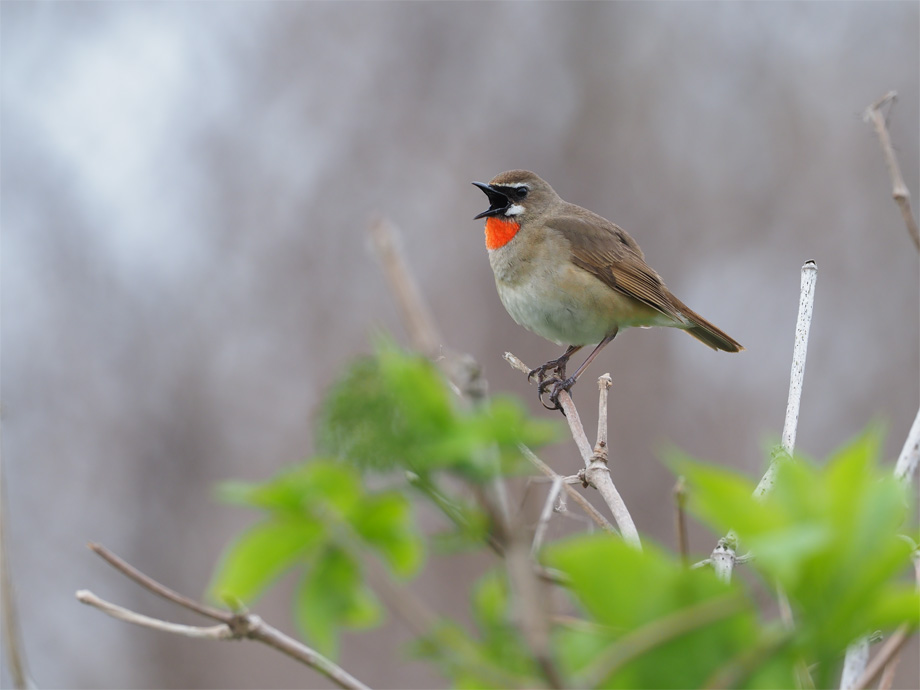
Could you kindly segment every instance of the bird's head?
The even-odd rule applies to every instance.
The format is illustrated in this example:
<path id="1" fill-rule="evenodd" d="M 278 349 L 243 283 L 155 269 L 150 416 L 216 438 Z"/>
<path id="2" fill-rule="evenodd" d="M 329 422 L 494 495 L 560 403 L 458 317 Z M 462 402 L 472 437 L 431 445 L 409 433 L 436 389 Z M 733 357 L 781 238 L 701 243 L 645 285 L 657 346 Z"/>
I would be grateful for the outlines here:
<path id="1" fill-rule="evenodd" d="M 475 216 L 475 219 L 484 218 L 495 218 L 505 221 L 513 221 L 519 224 L 528 218 L 537 216 L 547 209 L 560 198 L 549 184 L 532 172 L 524 170 L 512 170 L 498 174 L 488 183 L 472 182 L 487 195 L 490 203 L 489 209 Z"/>

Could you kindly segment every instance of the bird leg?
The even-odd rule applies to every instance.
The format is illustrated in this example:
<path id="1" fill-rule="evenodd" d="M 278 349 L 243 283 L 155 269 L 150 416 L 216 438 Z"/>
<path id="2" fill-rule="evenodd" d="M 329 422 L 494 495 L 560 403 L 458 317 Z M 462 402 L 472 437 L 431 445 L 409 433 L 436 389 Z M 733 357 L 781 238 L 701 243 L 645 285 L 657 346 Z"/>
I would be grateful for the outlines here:
<path id="1" fill-rule="evenodd" d="M 564 362 L 561 374 L 557 377 L 541 381 L 538 387 L 538 392 L 541 403 L 548 409 L 552 410 L 561 408 L 558 402 L 558 395 L 563 391 L 569 391 L 589 365 L 604 347 L 615 338 L 619 329 L 615 329 L 612 334 L 608 335 L 598 344 L 585 361 L 572 376 L 568 378 L 564 378 Z M 553 407 L 551 407 L 543 403 L 542 396 L 546 391 L 550 384 L 552 384 L 552 390 L 550 391 L 549 400 Z"/>
<path id="2" fill-rule="evenodd" d="M 546 389 L 543 386 L 547 371 L 554 370 L 559 380 L 564 379 L 566 366 L 572 354 L 578 351 L 582 346 L 570 345 L 563 355 L 556 359 L 547 362 L 539 367 L 532 370 L 528 373 L 528 380 L 532 379 L 536 374 L 538 378 L 538 382 L 542 388 L 541 392 Z M 552 377 L 549 381 L 553 381 Z"/>

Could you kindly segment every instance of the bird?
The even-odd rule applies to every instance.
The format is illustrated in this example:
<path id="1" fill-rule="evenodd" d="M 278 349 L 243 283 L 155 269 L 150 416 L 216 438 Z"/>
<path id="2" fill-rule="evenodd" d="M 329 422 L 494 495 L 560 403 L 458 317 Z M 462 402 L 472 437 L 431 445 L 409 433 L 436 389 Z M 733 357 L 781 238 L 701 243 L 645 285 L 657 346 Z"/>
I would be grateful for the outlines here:
<path id="1" fill-rule="evenodd" d="M 619 226 L 595 213 L 563 200 L 548 183 L 532 172 L 518 169 L 500 173 L 488 183 L 472 182 L 487 195 L 490 207 L 473 218 L 485 218 L 485 241 L 500 300 L 515 323 L 566 349 L 562 355 L 528 372 L 528 381 L 537 376 L 539 401 L 548 409 L 561 409 L 557 398 L 562 391 L 569 391 L 598 354 L 624 327 L 678 327 L 714 350 L 737 352 L 745 350 L 738 342 L 685 305 L 666 286 L 659 274 L 648 265 L 637 242 Z M 598 344 L 572 376 L 566 377 L 566 366 L 571 356 L 584 347 Z M 548 389 L 550 406 L 542 400 Z"/>

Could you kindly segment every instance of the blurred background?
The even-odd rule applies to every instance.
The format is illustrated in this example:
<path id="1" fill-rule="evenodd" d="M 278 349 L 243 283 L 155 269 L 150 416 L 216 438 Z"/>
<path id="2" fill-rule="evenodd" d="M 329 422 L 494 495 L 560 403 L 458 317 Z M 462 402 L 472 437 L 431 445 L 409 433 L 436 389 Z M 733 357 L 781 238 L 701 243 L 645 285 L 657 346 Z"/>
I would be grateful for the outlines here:
<path id="1" fill-rule="evenodd" d="M 777 440 L 783 424 L 802 263 L 817 260 L 819 275 L 797 448 L 821 458 L 876 418 L 887 423 L 889 461 L 898 453 L 918 407 L 918 258 L 896 206 L 875 133 L 860 119 L 864 108 L 893 88 L 901 94 L 888 123 L 908 187 L 918 199 L 919 12 L 917 3 L 53 3 L 2 2 L 2 430 L 4 531 L 30 672 L 40 688 L 327 687 L 325 680 L 262 645 L 190 641 L 120 623 L 75 602 L 79 587 L 148 614 L 203 624 L 134 586 L 85 549 L 87 540 L 100 542 L 183 594 L 201 596 L 224 546 L 254 515 L 214 502 L 212 488 L 223 479 L 259 480 L 312 453 L 312 421 L 324 389 L 380 328 L 406 342 L 405 331 L 367 238 L 370 219 L 384 216 L 401 228 L 401 245 L 450 347 L 477 357 L 493 391 L 519 395 L 541 416 L 534 389 L 500 357 L 508 349 L 535 367 L 560 349 L 515 325 L 499 303 L 476 215 L 488 202 L 470 183 L 518 166 L 535 170 L 564 197 L 616 221 L 640 242 L 648 259 L 680 298 L 746 346 L 741 356 L 718 353 L 671 329 L 626 331 L 592 366 L 580 397 L 586 427 L 594 430 L 594 376 L 611 371 L 610 430 L 613 475 L 642 532 L 673 546 L 672 476 L 659 459 L 666 443 L 759 478 L 766 444 Z M 342 665 L 379 688 L 433 688 L 444 681 L 405 653 L 409 632 L 396 621 L 381 630 L 345 636 Z M 433 559 L 415 590 L 428 601 L 465 620 L 467 588 L 490 562 L 459 556 Z M 255 611 L 291 633 L 287 579 Z M 543 454 L 559 472 L 573 472 L 579 461 L 571 439 Z M 918 687 L 916 637 L 901 662 L 896 687 Z M 716 537 L 695 526 L 690 546 L 702 558 Z"/>

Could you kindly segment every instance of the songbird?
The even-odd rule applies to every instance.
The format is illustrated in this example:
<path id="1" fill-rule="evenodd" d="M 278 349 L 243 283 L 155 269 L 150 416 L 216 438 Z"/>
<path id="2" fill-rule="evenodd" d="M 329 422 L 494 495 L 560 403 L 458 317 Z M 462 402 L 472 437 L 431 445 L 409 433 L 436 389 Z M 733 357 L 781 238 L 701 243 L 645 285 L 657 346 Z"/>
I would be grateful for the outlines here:
<path id="1" fill-rule="evenodd" d="M 670 292 L 660 277 L 646 262 L 637 242 L 616 224 L 584 208 L 564 201 L 545 180 L 527 170 L 511 170 L 497 175 L 488 183 L 472 182 L 488 196 L 490 208 L 474 217 L 485 218 L 485 240 L 500 300 L 516 323 L 559 345 L 568 346 L 562 355 L 529 372 L 529 378 L 537 376 L 540 401 L 551 385 L 548 409 L 559 409 L 558 394 L 570 390 L 599 352 L 624 328 L 660 326 L 680 328 L 715 350 L 737 352 L 744 349 L 739 343 L 689 308 Z M 570 357 L 583 346 L 598 344 L 573 376 L 566 377 L 566 366 Z"/>

